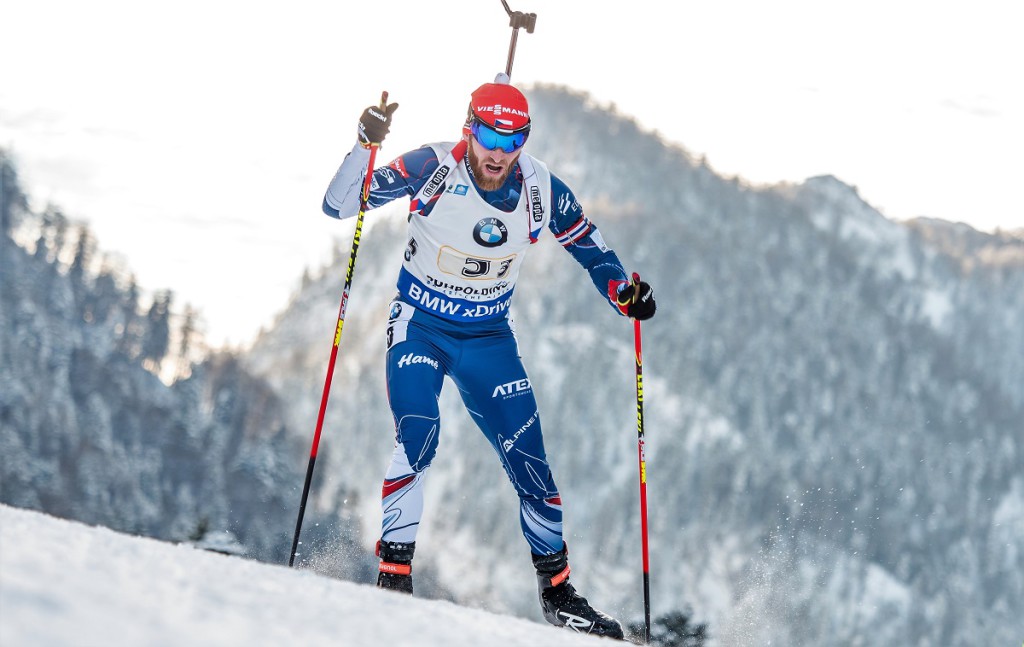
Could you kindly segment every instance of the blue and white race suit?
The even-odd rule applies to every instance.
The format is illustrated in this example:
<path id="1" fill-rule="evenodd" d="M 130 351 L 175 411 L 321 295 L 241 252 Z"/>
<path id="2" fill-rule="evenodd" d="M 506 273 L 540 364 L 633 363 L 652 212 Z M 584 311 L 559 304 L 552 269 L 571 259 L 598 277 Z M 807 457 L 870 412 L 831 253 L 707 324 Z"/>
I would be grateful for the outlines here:
<path id="1" fill-rule="evenodd" d="M 546 458 L 534 389 L 520 359 L 509 308 L 519 269 L 529 248 L 546 226 L 561 244 L 586 269 L 605 300 L 610 282 L 628 281 L 626 273 L 568 187 L 537 160 L 522 153 L 504 185 L 493 191 L 482 191 L 473 179 L 465 142 L 432 144 L 410 152 L 374 171 L 367 207 L 375 208 L 403 196 L 410 199 L 410 217 L 405 258 L 397 283 L 398 295 L 391 304 L 387 333 L 387 389 L 396 429 L 396 445 L 382 488 L 383 541 L 414 542 L 423 510 L 423 478 L 438 446 L 440 426 L 438 400 L 445 375 L 455 383 L 469 412 L 496 451 L 520 499 L 520 518 L 523 533 L 534 554 L 551 555 L 563 548 L 561 500 Z M 338 170 L 324 197 L 323 210 L 335 218 L 356 216 L 370 152 L 357 144 Z"/>

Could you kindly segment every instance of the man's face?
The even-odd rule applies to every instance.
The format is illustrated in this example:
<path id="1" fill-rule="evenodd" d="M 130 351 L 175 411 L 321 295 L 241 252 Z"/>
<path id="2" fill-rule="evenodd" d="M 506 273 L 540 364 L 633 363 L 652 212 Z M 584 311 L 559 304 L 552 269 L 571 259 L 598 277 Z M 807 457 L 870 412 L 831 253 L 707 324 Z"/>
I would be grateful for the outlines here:
<path id="1" fill-rule="evenodd" d="M 492 191 L 501 187 L 508 177 L 522 149 L 517 150 L 511 153 L 507 153 L 500 149 L 488 150 L 479 143 L 473 135 L 468 136 L 470 145 L 468 150 L 470 163 L 475 179 L 480 188 L 486 191 Z"/>

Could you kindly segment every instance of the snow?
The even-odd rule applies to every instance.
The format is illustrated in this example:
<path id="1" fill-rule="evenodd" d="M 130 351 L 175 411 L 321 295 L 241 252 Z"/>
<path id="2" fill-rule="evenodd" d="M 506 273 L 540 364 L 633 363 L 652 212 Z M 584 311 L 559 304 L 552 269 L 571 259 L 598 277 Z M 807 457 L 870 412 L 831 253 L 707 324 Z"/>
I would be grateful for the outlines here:
<path id="1" fill-rule="evenodd" d="M 929 288 L 924 290 L 921 298 L 922 302 L 921 308 L 923 317 L 937 330 L 943 330 L 948 317 L 952 314 L 954 307 L 953 299 L 947 290 L 936 288 Z"/>
<path id="2" fill-rule="evenodd" d="M 575 646 L 598 645 L 603 640 L 521 619 L 458 606 L 448 602 L 410 598 L 368 586 L 326 578 L 313 573 L 205 551 L 186 544 L 171 544 L 88 526 L 0 504 L 0 644 L 7 646 L 116 645 L 180 646 L 244 645 L 248 647 L 294 645 L 442 645 Z"/>

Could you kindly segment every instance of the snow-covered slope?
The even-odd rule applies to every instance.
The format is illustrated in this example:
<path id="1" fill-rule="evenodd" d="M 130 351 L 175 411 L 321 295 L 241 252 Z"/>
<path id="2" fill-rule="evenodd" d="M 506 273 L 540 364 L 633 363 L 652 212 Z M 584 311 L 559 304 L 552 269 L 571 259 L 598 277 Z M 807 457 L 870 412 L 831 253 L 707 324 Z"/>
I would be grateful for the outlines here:
<path id="1" fill-rule="evenodd" d="M 370 646 L 374 645 L 403 646 L 594 646 L 610 642 L 524 620 L 456 606 L 448 602 L 410 598 L 370 587 L 326 578 L 311 573 L 208 552 L 184 544 L 176 545 L 122 534 L 0 504 L 0 645 L 45 647 L 101 645 L 170 646 L 244 645 L 248 647 L 295 645 Z"/>

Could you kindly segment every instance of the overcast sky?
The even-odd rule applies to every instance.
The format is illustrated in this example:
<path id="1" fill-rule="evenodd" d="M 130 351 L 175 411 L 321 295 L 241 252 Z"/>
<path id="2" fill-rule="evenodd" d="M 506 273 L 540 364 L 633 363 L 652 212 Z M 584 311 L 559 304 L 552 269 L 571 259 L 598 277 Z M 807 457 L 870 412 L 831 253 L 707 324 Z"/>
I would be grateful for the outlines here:
<path id="1" fill-rule="evenodd" d="M 287 3 L 182 0 L 163 4 L 117 1 L 36 0 L 6 3 L 0 53 L 0 145 L 12 150 L 37 207 L 55 201 L 73 218 L 90 222 L 103 249 L 121 254 L 146 289 L 174 288 L 179 306 L 188 301 L 202 310 L 211 343 L 246 343 L 285 303 L 304 267 L 326 261 L 332 238 L 347 238 L 352 228 L 320 214 L 322 191 L 351 143 L 359 112 L 387 89 L 401 105 L 381 157 L 385 161 L 424 142 L 456 137 L 470 90 L 505 68 L 511 31 L 500 0 L 333 2 L 303 0 Z M 894 220 L 924 215 L 969 223 L 979 229 L 1024 227 L 1024 86 L 1019 79 L 1024 43 L 1014 2 L 984 0 L 972 2 L 759 0 L 680 1 L 508 0 L 513 9 L 539 14 L 534 34 L 520 33 L 512 81 L 558 83 L 583 91 L 710 162 L 717 171 L 756 183 L 795 182 L 826 172 L 858 187 L 863 198 Z"/>

